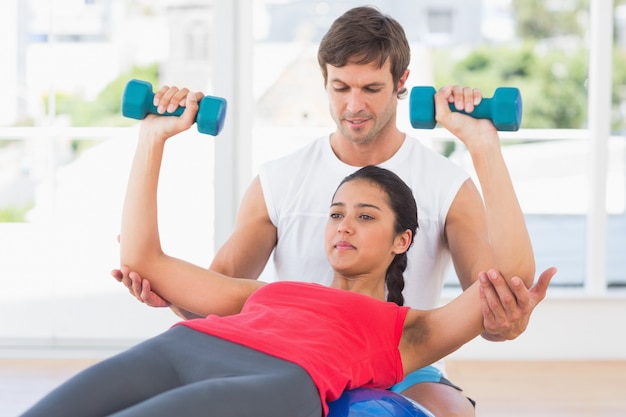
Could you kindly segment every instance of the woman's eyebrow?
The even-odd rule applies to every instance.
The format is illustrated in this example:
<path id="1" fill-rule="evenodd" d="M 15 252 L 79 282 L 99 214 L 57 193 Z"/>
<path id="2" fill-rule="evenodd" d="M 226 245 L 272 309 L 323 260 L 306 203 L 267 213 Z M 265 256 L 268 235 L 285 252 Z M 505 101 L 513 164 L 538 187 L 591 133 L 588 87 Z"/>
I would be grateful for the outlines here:
<path id="1" fill-rule="evenodd" d="M 355 206 L 362 208 L 371 208 L 375 209 L 379 211 L 381 211 L 381 209 L 380 207 L 373 204 L 367 203 L 359 203 Z"/>
<path id="2" fill-rule="evenodd" d="M 382 211 L 380 207 L 375 205 L 376 204 L 364 203 L 358 203 L 354 206 L 356 207 L 363 208 L 371 208 L 375 209 L 379 211 Z M 331 202 L 331 207 L 338 207 L 336 206 L 344 207 L 347 205 L 346 204 L 342 202 L 333 202 L 332 204 Z"/>

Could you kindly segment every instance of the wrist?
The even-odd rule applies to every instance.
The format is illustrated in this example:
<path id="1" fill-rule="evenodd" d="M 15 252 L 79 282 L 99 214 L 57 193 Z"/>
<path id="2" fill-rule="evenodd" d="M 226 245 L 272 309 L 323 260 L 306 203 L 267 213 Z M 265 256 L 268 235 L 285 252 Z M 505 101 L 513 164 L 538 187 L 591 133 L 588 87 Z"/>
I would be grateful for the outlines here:
<path id="1" fill-rule="evenodd" d="M 156 128 L 151 125 L 147 123 L 141 123 L 140 127 L 139 136 L 139 140 L 144 143 L 153 145 L 157 144 L 163 145 L 169 137 L 162 129 Z"/>
<path id="2" fill-rule="evenodd" d="M 501 146 L 500 139 L 496 131 L 492 132 L 478 132 L 466 140 L 463 141 L 468 151 L 472 157 L 485 156 L 483 157 L 488 158 L 495 153 L 501 153 Z"/>

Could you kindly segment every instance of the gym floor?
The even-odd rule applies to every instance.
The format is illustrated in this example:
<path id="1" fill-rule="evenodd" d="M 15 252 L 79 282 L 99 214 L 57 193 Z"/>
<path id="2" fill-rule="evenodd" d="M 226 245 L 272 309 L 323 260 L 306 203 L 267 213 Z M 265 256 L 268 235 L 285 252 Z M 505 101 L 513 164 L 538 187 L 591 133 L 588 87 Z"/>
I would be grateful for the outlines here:
<path id="1" fill-rule="evenodd" d="M 449 376 L 451 380 L 463 387 L 467 395 L 477 401 L 477 416 L 482 417 L 619 417 L 626 416 L 626 361 L 454 361 L 446 361 Z"/>
<path id="2" fill-rule="evenodd" d="M 486 361 L 448 360 L 447 367 L 450 379 L 465 389 L 466 394 L 477 401 L 477 416 L 484 417 L 626 417 L 626 361 Z M 40 397 L 73 374 L 97 361 L 88 359 L 0 359 L 0 417 L 17 416 Z"/>

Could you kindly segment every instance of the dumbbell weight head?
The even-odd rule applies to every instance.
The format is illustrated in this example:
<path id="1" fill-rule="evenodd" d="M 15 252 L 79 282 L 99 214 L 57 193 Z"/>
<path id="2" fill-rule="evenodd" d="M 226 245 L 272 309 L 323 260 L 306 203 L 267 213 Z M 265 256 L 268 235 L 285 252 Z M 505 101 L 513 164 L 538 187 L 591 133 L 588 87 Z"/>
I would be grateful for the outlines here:
<path id="1" fill-rule="evenodd" d="M 200 133 L 209 134 L 215 136 L 221 132 L 224 122 L 226 116 L 227 104 L 226 100 L 220 97 L 210 96 L 204 96 L 199 103 L 199 109 L 196 118 L 197 128 Z"/>
<path id="2" fill-rule="evenodd" d="M 413 128 L 418 129 L 432 129 L 436 126 L 435 113 L 434 96 L 436 92 L 435 88 L 431 86 L 416 86 L 412 88 L 409 99 L 410 120 Z"/>
<path id="3" fill-rule="evenodd" d="M 517 88 L 509 87 L 501 87 L 496 89 L 493 98 L 484 98 L 471 114 L 456 109 L 453 103 L 449 104 L 451 111 L 463 113 L 475 118 L 488 119 L 492 121 L 497 130 L 504 131 L 517 131 L 521 125 L 522 113 L 522 100 L 520 92 Z M 411 125 L 417 129 L 432 129 L 436 126 L 434 96 L 436 92 L 432 86 L 415 86 L 411 91 L 409 103 L 410 109 L 410 117 Z"/>
<path id="4" fill-rule="evenodd" d="M 132 80 L 127 83 L 122 98 L 122 114 L 126 117 L 141 120 L 149 114 L 155 114 L 165 116 L 179 116 L 184 112 L 184 107 L 179 107 L 173 112 L 158 113 L 157 108 L 153 103 L 154 95 L 151 83 L 139 80 Z M 199 109 L 195 119 L 199 133 L 209 134 L 215 136 L 221 132 L 226 114 L 227 104 L 225 99 L 213 96 L 204 96 L 199 103 Z"/>
<path id="5" fill-rule="evenodd" d="M 139 80 L 130 80 L 127 84 L 123 92 L 121 110 L 123 116 L 134 119 L 141 120 L 149 113 L 148 109 L 152 106 L 152 100 L 154 96 L 151 83 Z"/>
<path id="6" fill-rule="evenodd" d="M 516 131 L 520 129 L 522 117 L 522 98 L 519 89 L 511 87 L 501 87 L 496 89 L 491 100 L 491 117 L 489 117 L 498 131 Z"/>

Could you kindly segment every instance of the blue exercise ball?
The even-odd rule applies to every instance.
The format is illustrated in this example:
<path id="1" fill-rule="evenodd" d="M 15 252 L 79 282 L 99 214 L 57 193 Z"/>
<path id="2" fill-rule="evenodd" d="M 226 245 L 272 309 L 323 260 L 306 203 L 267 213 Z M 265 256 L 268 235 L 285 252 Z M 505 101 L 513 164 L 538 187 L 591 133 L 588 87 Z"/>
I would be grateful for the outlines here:
<path id="1" fill-rule="evenodd" d="M 334 401 L 329 403 L 329 412 L 328 417 L 436 417 L 418 403 L 408 398 L 396 393 L 382 389 L 364 388 L 360 388 L 344 392 L 341 397 Z"/>

